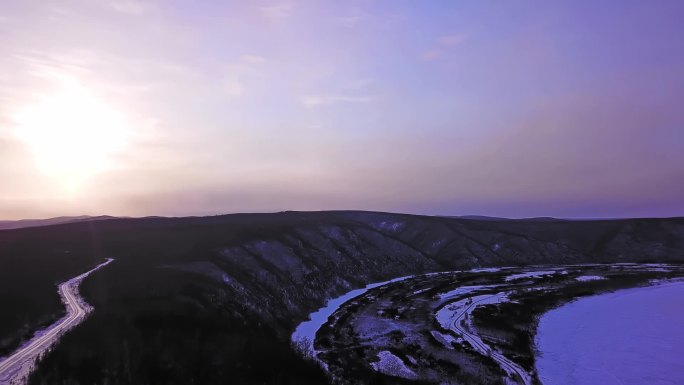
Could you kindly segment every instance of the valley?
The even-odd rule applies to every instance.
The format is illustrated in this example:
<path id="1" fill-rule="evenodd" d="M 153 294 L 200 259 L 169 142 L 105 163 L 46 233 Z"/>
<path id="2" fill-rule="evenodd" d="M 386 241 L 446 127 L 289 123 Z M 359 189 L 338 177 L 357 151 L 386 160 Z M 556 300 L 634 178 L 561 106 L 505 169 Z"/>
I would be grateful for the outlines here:
<path id="1" fill-rule="evenodd" d="M 480 281 L 474 279 L 465 286 L 487 285 L 487 275 L 504 277 L 491 268 L 554 265 L 633 263 L 675 263 L 684 261 L 684 220 L 680 218 L 589 221 L 482 220 L 354 211 L 288 212 L 269 214 L 239 214 L 208 217 L 107 219 L 0 231 L 0 307 L 15 309 L 0 316 L 0 356 L 6 356 L 30 340 L 36 331 L 47 327 L 66 315 L 56 286 L 111 257 L 117 260 L 84 281 L 80 288 L 81 295 L 95 310 L 84 322 L 61 337 L 60 342 L 43 357 L 28 384 L 83 383 L 208 384 L 330 384 L 329 374 L 313 361 L 305 359 L 291 347 L 291 335 L 302 322 L 331 299 L 375 282 L 448 271 L 479 269 Z M 403 310 L 435 325 L 430 329 L 447 335 L 432 317 L 428 296 L 438 281 L 446 292 L 462 286 L 445 278 L 437 281 L 415 281 L 415 302 Z M 483 371 L 501 377 L 507 373 L 490 359 L 474 358 Z M 502 303 L 515 326 L 528 322 L 512 303 Z M 486 306 L 473 308 L 474 328 L 500 327 L 483 323 L 478 314 L 491 308 Z M 462 362 L 478 356 L 459 347 L 453 350 Z M 510 359 L 529 372 L 529 354 Z M 487 321 L 502 323 L 509 322 L 496 312 Z M 382 353 L 386 363 L 399 363 L 389 353 Z M 382 381 L 383 373 L 364 367 L 372 374 Z M 417 343 L 434 337 L 417 334 Z M 501 281 L 497 284 L 516 285 L 523 281 Z M 508 358 L 505 346 L 495 346 Z M 592 285 L 603 285 L 605 281 L 587 281 Z M 472 295 L 488 295 L 494 292 L 480 291 Z M 526 345 L 522 335 L 515 345 Z"/>
<path id="2" fill-rule="evenodd" d="M 69 280 L 59 285 L 59 293 L 67 309 L 67 316 L 43 330 L 38 331 L 30 341 L 7 357 L 0 359 L 0 384 L 16 384 L 23 383 L 29 375 L 35 364 L 48 349 L 56 343 L 61 335 L 81 323 L 93 309 L 80 297 L 78 289 L 81 282 L 93 272 L 111 263 L 114 259 L 108 259 L 92 269 Z"/>
<path id="3" fill-rule="evenodd" d="M 653 285 L 684 278 L 684 266 L 655 264 L 615 264 L 610 265 L 573 265 L 518 268 L 482 269 L 421 275 L 376 287 L 342 304 L 318 331 L 313 346 L 316 356 L 339 383 L 357 384 L 386 383 L 455 384 L 540 384 L 535 364 L 535 336 L 539 317 L 549 310 L 579 298 L 636 286 Z"/>

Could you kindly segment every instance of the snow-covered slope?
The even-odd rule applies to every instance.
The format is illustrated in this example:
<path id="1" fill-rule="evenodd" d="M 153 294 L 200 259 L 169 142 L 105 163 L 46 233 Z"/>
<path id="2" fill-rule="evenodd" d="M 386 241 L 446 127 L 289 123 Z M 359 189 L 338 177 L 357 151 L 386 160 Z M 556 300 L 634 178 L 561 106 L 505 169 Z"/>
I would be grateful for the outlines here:
<path id="1" fill-rule="evenodd" d="M 684 384 L 684 368 L 681 361 L 684 356 L 684 334 L 681 329 L 684 322 L 684 281 L 649 287 L 629 289 L 603 295 L 581 299 L 545 314 L 540 321 L 537 339 L 539 353 L 536 366 L 543 385 L 571 385 Z"/>

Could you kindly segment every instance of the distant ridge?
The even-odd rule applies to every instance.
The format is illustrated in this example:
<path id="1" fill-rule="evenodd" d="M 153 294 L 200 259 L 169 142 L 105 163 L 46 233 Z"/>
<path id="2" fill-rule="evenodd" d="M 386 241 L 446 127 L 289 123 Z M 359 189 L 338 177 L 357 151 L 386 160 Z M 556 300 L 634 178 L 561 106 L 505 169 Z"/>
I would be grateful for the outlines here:
<path id="1" fill-rule="evenodd" d="M 473 220 L 494 221 L 500 221 L 511 220 L 510 218 L 496 217 L 485 216 L 479 215 L 467 215 L 463 216 L 449 216 L 449 218 L 466 219 Z"/>
<path id="2" fill-rule="evenodd" d="M 542 217 L 520 218 L 513 218 L 495 217 L 476 215 L 467 215 L 463 216 L 446 216 L 447 218 L 466 219 L 470 220 L 491 221 L 533 221 L 537 222 L 554 221 L 568 221 L 568 219 L 564 219 L 551 217 Z"/>
<path id="3" fill-rule="evenodd" d="M 335 210 L 313 211 L 299 211 L 287 210 L 278 212 L 240 213 L 173 217 L 156 215 L 141 217 L 115 216 L 106 215 L 94 216 L 85 215 L 75 216 L 64 216 L 42 219 L 0 220 L 0 231 L 5 230 L 47 226 L 92 221 L 116 219 L 158 219 L 177 220 L 181 219 L 196 220 L 216 220 L 224 217 L 245 216 L 262 216 L 266 217 L 276 215 L 311 215 L 327 213 L 332 214 L 336 213 L 357 214 L 361 215 L 376 214 L 422 217 L 427 215 L 369 211 L 359 210 Z M 433 218 L 459 219 L 464 220 L 495 222 L 581 222 L 604 221 L 614 221 L 648 219 L 677 219 L 682 217 L 661 218 L 651 217 L 627 218 L 581 218 L 573 219 L 550 217 L 509 218 L 479 215 L 434 215 Z"/>
<path id="4" fill-rule="evenodd" d="M 5 230 L 35 227 L 47 226 L 60 224 L 100 220 L 115 219 L 118 217 L 103 215 L 101 216 L 66 216 L 44 219 L 27 219 L 11 221 L 5 220 L 0 222 L 0 230 Z"/>

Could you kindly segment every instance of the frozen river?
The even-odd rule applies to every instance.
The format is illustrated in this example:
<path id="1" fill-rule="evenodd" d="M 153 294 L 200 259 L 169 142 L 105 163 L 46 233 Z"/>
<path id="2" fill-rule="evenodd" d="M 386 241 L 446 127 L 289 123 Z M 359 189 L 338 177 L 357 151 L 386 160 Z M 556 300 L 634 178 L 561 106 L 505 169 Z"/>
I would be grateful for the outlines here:
<path id="1" fill-rule="evenodd" d="M 305 340 L 311 342 L 309 347 L 311 353 L 315 358 L 316 352 L 313 346 L 315 339 L 316 332 L 327 322 L 329 317 L 341 306 L 348 301 L 364 294 L 369 290 L 389 283 L 398 282 L 411 277 L 412 276 L 406 276 L 382 282 L 368 284 L 366 287 L 350 291 L 339 297 L 329 300 L 326 305 L 315 312 L 310 314 L 309 320 L 302 322 L 291 336 L 291 340 L 295 343 Z"/>
<path id="2" fill-rule="evenodd" d="M 543 385 L 592 385 L 596 384 L 613 385 L 647 384 L 651 385 L 684 384 L 684 328 L 684 281 L 650 287 L 630 289 L 581 299 L 549 312 L 541 318 L 536 342 L 539 353 L 537 360 L 537 369 Z"/>

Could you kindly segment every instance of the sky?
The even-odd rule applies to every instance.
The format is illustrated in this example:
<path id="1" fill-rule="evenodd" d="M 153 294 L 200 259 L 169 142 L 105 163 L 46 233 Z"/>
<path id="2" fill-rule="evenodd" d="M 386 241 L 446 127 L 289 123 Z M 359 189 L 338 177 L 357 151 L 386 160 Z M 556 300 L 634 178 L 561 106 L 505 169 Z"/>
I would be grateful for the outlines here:
<path id="1" fill-rule="evenodd" d="M 684 215 L 684 4 L 679 0 L 601 2 L 584 0 L 560 1 L 416 1 L 386 0 L 311 1 L 299 0 L 229 1 L 67 0 L 61 1 L 2 0 L 0 10 L 0 219 L 34 218 L 69 215 L 177 216 L 291 210 L 359 209 L 442 215 L 485 215 L 511 217 L 605 218 Z"/>

